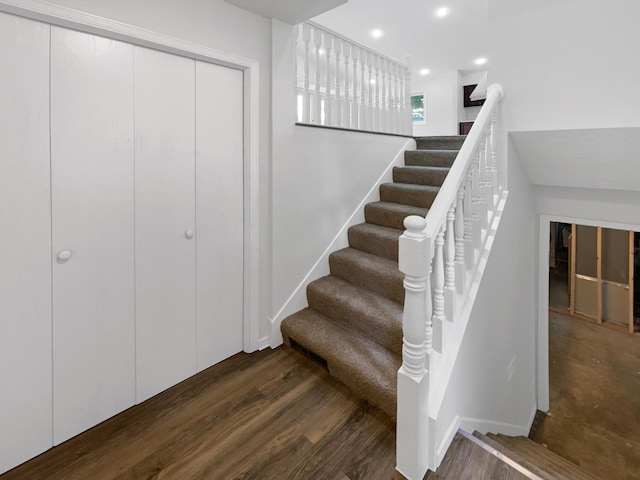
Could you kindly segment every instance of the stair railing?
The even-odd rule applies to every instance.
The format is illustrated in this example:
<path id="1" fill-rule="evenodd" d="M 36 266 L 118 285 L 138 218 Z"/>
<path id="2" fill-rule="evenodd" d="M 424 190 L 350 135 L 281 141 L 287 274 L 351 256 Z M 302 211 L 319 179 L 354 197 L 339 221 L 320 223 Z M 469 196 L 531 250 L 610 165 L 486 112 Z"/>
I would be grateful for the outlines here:
<path id="1" fill-rule="evenodd" d="M 412 116 L 410 102 L 411 89 L 410 84 L 411 77 L 408 56 L 404 64 L 312 22 L 305 22 L 298 25 L 295 30 L 296 88 L 296 122 L 300 123 L 385 133 L 412 135 Z"/>
<path id="2" fill-rule="evenodd" d="M 442 358 L 454 335 L 460 340 L 463 332 L 456 324 L 470 292 L 477 289 L 476 273 L 487 247 L 492 225 L 506 191 L 506 173 L 497 158 L 496 137 L 496 123 L 503 92 L 501 85 L 494 84 L 488 88 L 486 100 L 426 217 L 408 216 L 404 223 L 406 229 L 399 241 L 399 268 L 405 275 L 405 300 L 403 318 L 403 336 L 402 365 L 398 373 L 397 458 L 397 469 L 410 480 L 422 479 L 428 468 L 436 470 L 435 410 L 439 409 L 434 394 L 448 378 L 441 378 L 445 365 Z"/>

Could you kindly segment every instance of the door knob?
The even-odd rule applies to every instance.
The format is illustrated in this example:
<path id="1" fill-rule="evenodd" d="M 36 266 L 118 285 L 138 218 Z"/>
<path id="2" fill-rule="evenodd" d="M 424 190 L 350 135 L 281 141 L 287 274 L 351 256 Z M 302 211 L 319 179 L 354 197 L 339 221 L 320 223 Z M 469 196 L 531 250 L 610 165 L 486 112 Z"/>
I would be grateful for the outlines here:
<path id="1" fill-rule="evenodd" d="M 195 233 L 193 230 L 186 230 L 185 233 L 185 237 L 190 240 L 191 239 L 194 237 Z"/>
<path id="2" fill-rule="evenodd" d="M 60 263 L 64 263 L 71 258 L 72 254 L 72 252 L 68 250 L 63 250 L 58 253 L 57 258 L 58 262 Z"/>

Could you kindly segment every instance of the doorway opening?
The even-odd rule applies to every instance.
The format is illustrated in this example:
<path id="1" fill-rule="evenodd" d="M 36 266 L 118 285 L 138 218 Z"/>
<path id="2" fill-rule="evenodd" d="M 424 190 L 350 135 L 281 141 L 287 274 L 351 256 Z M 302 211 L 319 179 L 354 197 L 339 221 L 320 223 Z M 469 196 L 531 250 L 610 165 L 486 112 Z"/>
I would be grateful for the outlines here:
<path id="1" fill-rule="evenodd" d="M 640 338 L 638 318 L 640 254 L 640 234 L 631 231 L 550 221 L 548 279 L 548 339 L 543 339 L 548 349 L 548 414 L 538 413 L 530 434 L 530 438 L 602 478 L 617 478 L 640 479 L 640 398 L 637 394 L 640 389 Z"/>

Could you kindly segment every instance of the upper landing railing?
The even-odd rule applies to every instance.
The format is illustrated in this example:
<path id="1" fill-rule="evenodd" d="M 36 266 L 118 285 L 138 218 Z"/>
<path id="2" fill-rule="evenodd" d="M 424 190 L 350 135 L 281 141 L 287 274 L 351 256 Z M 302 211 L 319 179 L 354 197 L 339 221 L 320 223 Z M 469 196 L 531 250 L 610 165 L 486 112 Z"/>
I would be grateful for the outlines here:
<path id="1" fill-rule="evenodd" d="M 395 134 L 412 135 L 410 72 L 409 66 L 381 54 L 314 23 L 306 22 L 297 26 L 295 31 L 296 85 L 297 104 L 296 121 L 300 123 Z"/>

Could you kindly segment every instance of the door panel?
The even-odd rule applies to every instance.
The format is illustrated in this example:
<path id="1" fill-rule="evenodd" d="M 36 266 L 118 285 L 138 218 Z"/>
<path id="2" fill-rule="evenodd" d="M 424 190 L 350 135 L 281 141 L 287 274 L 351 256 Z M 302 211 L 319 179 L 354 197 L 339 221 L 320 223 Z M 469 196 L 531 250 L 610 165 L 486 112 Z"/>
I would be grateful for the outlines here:
<path id="1" fill-rule="evenodd" d="M 51 26 L 51 151 L 52 173 L 53 283 L 54 444 L 59 443 L 133 405 L 135 398 L 134 286 L 133 81 L 133 46 L 114 40 Z M 57 258 L 61 252 L 69 252 L 70 259 Z"/>
<path id="2" fill-rule="evenodd" d="M 196 61 L 196 89 L 197 93 L 196 110 L 197 232 L 197 318 L 198 340 L 197 350 L 198 372 L 241 351 L 243 346 L 243 75 L 241 71 Z"/>
<path id="3" fill-rule="evenodd" d="M 135 78 L 136 170 L 135 177 L 136 201 L 136 328 L 137 362 L 137 402 L 141 402 L 196 373 L 195 238 L 187 238 L 186 232 L 195 230 L 195 61 L 188 59 L 140 47 L 134 47 Z"/>
<path id="4" fill-rule="evenodd" d="M 0 278 L 0 444 L 0 474 L 52 446 L 51 377 L 51 247 L 50 202 L 49 126 L 49 25 L 6 14 L 0 13 L 0 119 L 0 247 L 4 253 Z"/>

